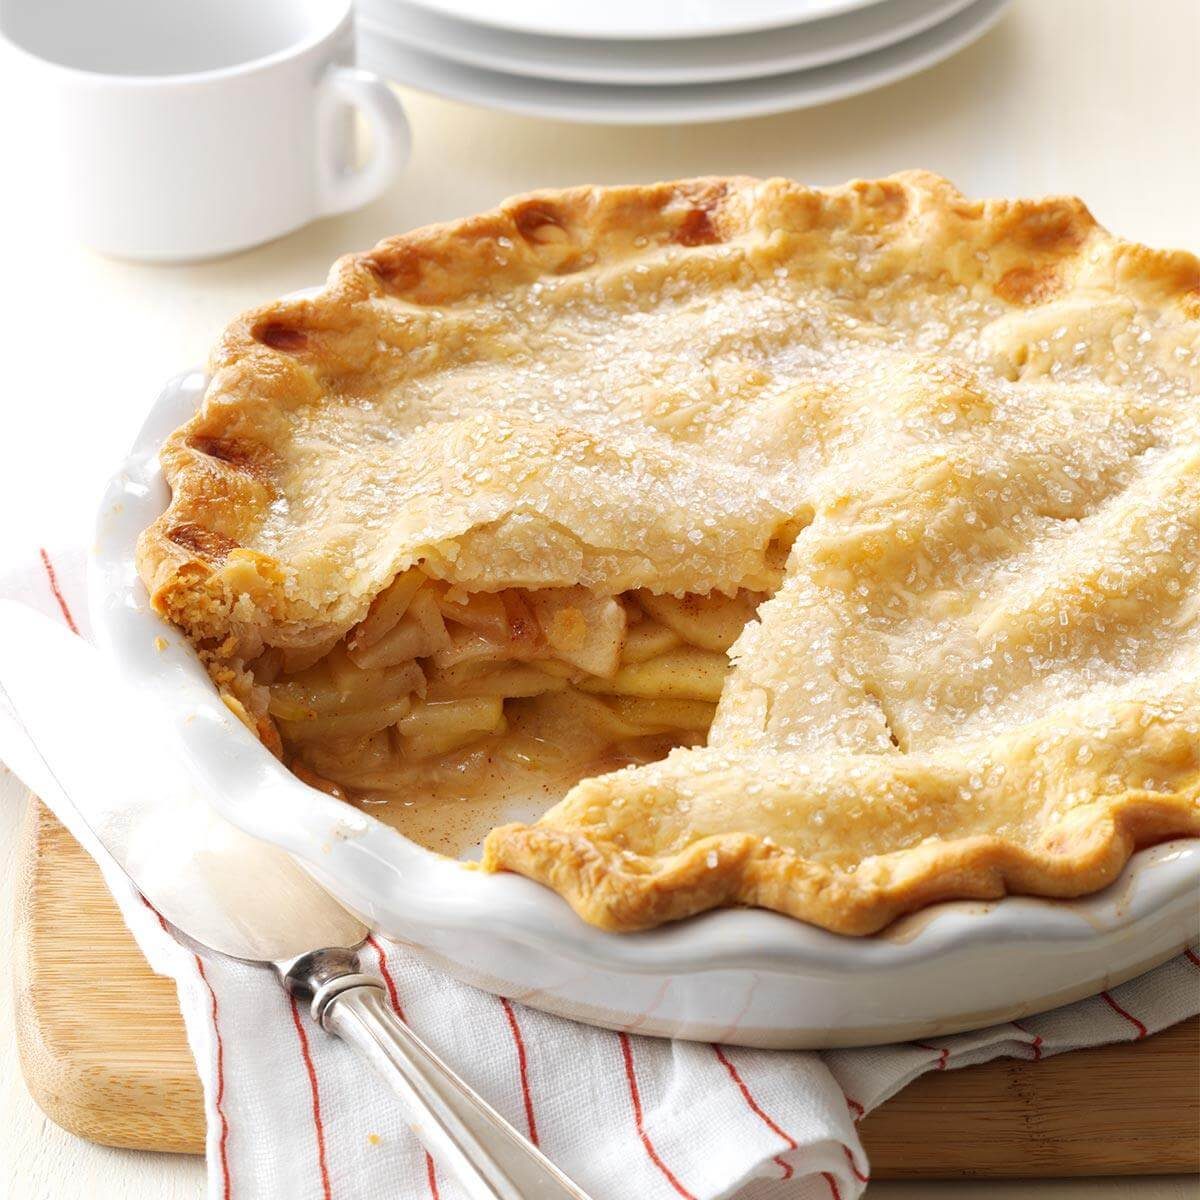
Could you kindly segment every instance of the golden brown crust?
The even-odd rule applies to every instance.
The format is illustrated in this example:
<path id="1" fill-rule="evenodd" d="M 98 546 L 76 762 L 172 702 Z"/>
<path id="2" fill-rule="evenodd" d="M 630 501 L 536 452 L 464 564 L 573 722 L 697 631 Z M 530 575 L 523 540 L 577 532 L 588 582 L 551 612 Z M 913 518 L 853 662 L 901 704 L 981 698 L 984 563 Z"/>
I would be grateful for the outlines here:
<path id="1" fill-rule="evenodd" d="M 385 584 L 413 561 L 467 589 L 582 585 L 612 594 L 637 586 L 670 592 L 776 588 L 780 554 L 801 528 L 783 587 L 739 645 L 710 748 L 582 784 L 535 826 L 498 829 L 488 842 L 488 866 L 523 871 L 562 892 L 588 920 L 613 929 L 641 928 L 726 903 L 758 904 L 848 933 L 871 932 L 899 913 L 947 896 L 1084 893 L 1109 881 L 1137 843 L 1196 831 L 1196 737 L 1197 389 L 1200 384 L 1200 259 L 1112 238 L 1076 199 L 970 201 L 936 175 L 910 173 L 828 189 L 740 178 L 531 193 L 475 218 L 418 230 L 339 261 L 319 296 L 269 305 L 234 322 L 216 351 L 203 408 L 162 449 L 173 502 L 141 539 L 138 562 L 156 606 L 214 658 L 235 664 L 267 646 L 317 645 L 355 624 Z M 1016 781 L 1034 730 L 1052 723 L 1051 757 L 1092 756 L 1066 799 L 1044 776 Z M 859 813 L 834 839 L 777 817 L 796 806 L 824 814 Z M 720 798 L 709 821 L 664 819 L 699 796 Z M 840 656 L 840 675 L 796 655 L 800 641 Z M 739 798 L 737 782 L 774 788 L 775 810 Z M 835 761 L 855 780 L 849 790 L 812 782 Z M 1143 720 L 1161 729 L 1170 753 L 1158 756 Z M 1113 727 L 1115 766 L 1095 765 Z M 1062 721 L 1090 703 L 1087 731 Z"/>
<path id="2" fill-rule="evenodd" d="M 1112 752 L 1159 770 L 1169 792 L 1130 787 L 1111 795 L 1089 797 L 1089 807 L 1054 825 L 1044 821 L 1048 780 L 1069 775 L 1082 744 L 1064 720 L 1057 731 L 1046 721 L 983 747 L 975 744 L 928 756 L 828 756 L 818 762 L 785 756 L 730 757 L 708 750 L 678 752 L 663 764 L 584 782 L 535 826 L 501 826 L 487 840 L 485 866 L 519 871 L 556 889 L 590 923 L 619 932 L 643 929 L 719 906 L 746 905 L 769 908 L 849 936 L 875 933 L 901 915 L 945 899 L 996 899 L 1008 893 L 1070 898 L 1096 891 L 1114 880 L 1136 848 L 1173 836 L 1200 835 L 1200 743 L 1196 743 L 1196 688 L 1186 698 L 1191 723 L 1185 731 L 1142 727 L 1155 701 L 1127 704 L 1112 738 Z M 676 809 L 683 794 L 697 807 L 695 783 L 702 779 L 709 790 L 700 826 L 720 828 L 720 793 L 737 798 L 741 818 L 761 829 L 778 825 L 773 810 L 782 801 L 813 812 L 830 803 L 823 836 L 804 838 L 803 847 L 789 848 L 786 824 L 775 836 L 710 831 L 684 844 L 668 835 L 673 852 L 660 854 L 636 816 L 639 796 L 651 791 L 656 811 Z M 987 758 L 1004 761 L 1004 778 L 982 797 L 970 793 L 969 780 Z M 862 826 L 875 804 L 905 809 L 894 825 L 864 838 Z M 859 772 L 858 809 L 839 821 L 837 783 Z M 934 826 L 962 832 L 962 836 L 920 837 Z M 1006 837 L 982 831 L 1010 819 Z M 745 796 L 746 782 L 759 782 L 758 797 Z M 973 810 L 981 797 L 986 805 L 983 820 Z"/>
<path id="3" fill-rule="evenodd" d="M 813 282 L 862 292 L 908 275 L 954 287 L 989 289 L 1010 304 L 1024 306 L 1073 292 L 1098 299 L 1127 296 L 1141 305 L 1171 304 L 1186 312 L 1200 294 L 1200 260 L 1184 252 L 1158 251 L 1111 238 L 1077 199 L 971 201 L 928 172 L 907 172 L 886 179 L 817 190 L 785 180 L 701 179 L 655 185 L 538 192 L 514 198 L 492 212 L 388 239 L 369 252 L 340 259 L 318 297 L 277 302 L 243 315 L 228 328 L 211 360 L 213 378 L 200 413 L 166 442 L 161 455 L 173 496 L 168 510 L 141 538 L 138 563 L 158 608 L 199 639 L 228 631 L 271 642 L 290 640 L 323 619 L 346 628 L 403 561 L 383 563 L 347 590 L 348 605 L 300 587 L 294 594 L 279 587 L 278 564 L 252 545 L 274 498 L 269 457 L 282 412 L 339 402 L 343 395 L 376 386 L 381 333 L 397 335 L 388 356 L 400 357 L 431 330 L 448 342 L 456 331 L 454 321 L 422 322 L 420 309 L 444 308 L 564 275 L 602 276 L 667 246 L 694 251 L 695 281 L 703 286 L 714 265 L 707 249 L 744 243 L 755 270 L 784 260 L 808 271 Z M 378 316 L 383 298 L 412 308 L 406 328 Z M 1020 372 L 1019 349 L 1003 369 Z M 871 250 L 867 269 L 858 253 L 864 240 Z M 213 454 L 213 446 L 239 447 L 233 454 Z M 675 268 L 688 279 L 687 258 Z M 829 253 L 842 240 L 846 254 Z"/>
<path id="4" fill-rule="evenodd" d="M 511 870 L 533 878 L 559 892 L 585 921 L 612 932 L 636 932 L 721 907 L 744 906 L 770 909 L 844 935 L 864 936 L 876 933 L 901 916 L 945 900 L 995 900 L 1009 894 L 1069 899 L 1098 891 L 1114 881 L 1135 849 L 1172 837 L 1200 835 L 1195 791 L 1181 804 L 1167 804 L 1156 798 L 1129 794 L 1115 810 L 1112 822 L 1096 827 L 1097 837 L 1067 853 L 1038 852 L 992 836 L 943 842 L 929 852 L 903 851 L 902 869 L 882 881 L 864 881 L 763 844 L 750 834 L 724 835 L 701 841 L 642 872 L 631 870 L 629 860 L 590 837 L 539 826 L 498 828 L 492 838 L 486 868 Z"/>

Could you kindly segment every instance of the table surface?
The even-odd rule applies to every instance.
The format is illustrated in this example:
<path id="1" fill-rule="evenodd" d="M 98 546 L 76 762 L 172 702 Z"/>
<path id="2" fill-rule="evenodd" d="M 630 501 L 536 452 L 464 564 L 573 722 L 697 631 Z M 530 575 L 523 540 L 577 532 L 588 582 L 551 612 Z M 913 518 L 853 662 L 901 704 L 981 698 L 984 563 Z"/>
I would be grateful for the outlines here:
<path id="1" fill-rule="evenodd" d="M 80 250 L 62 233 L 58 201 L 39 186 L 49 148 L 16 71 L 0 69 L 3 152 L 10 169 L 0 193 L 0 259 L 5 265 L 4 435 L 0 445 L 0 562 L 30 546 L 86 542 L 93 497 L 125 448 L 163 379 L 201 361 L 229 317 L 241 309 L 321 280 L 334 257 L 415 225 L 485 209 L 506 195 L 537 186 L 644 181 L 710 173 L 780 174 L 820 185 L 917 166 L 941 172 L 971 195 L 1079 194 L 1113 231 L 1156 245 L 1200 248 L 1200 88 L 1200 5 L 1193 0 L 1022 0 L 979 44 L 922 76 L 825 108 L 736 123 L 637 129 L 583 127 L 493 113 L 404 92 L 415 133 L 414 157 L 404 177 L 380 201 L 352 216 L 324 221 L 255 251 L 199 266 L 156 268 L 107 261 Z M 109 1150 L 80 1142 L 47 1123 L 25 1093 L 15 1061 L 9 986 L 0 984 L 0 1195 L 15 1200 L 123 1197 L 127 1200 L 193 1200 L 203 1194 L 204 1166 L 197 1160 Z M 1014 1184 L 878 1184 L 870 1190 L 874 1200 L 1084 1200 L 1181 1200 L 1198 1195 L 1194 1179 Z M 23 792 L 0 768 L 0 962 L 10 961 L 14 837 Z"/>

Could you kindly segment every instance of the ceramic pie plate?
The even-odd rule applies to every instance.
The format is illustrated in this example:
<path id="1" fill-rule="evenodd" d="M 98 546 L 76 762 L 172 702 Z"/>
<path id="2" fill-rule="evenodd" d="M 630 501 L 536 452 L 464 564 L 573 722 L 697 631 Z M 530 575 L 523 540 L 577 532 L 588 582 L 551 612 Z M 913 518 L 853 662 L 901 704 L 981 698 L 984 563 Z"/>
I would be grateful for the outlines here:
<path id="1" fill-rule="evenodd" d="M 516 874 L 489 875 L 426 850 L 366 813 L 301 783 L 223 706 L 187 639 L 155 614 L 134 566 L 137 535 L 165 509 L 169 493 L 157 462 L 158 446 L 196 408 L 207 382 L 202 372 L 193 372 L 169 382 L 101 502 L 89 571 L 89 600 L 97 636 L 119 671 L 151 701 L 164 726 L 146 735 L 173 738 L 182 762 L 217 810 L 237 827 L 292 852 L 312 874 L 371 925 L 459 979 L 536 1007 L 593 1024 L 650 1034 L 755 1046 L 820 1048 L 929 1038 L 1014 1019 L 1093 994 L 1153 967 L 1188 945 L 1200 923 L 1200 839 L 1178 839 L 1140 851 L 1108 889 L 1072 902 L 1021 897 L 934 905 L 867 939 L 839 936 L 765 910 L 721 910 L 638 934 L 609 934 L 583 923 L 556 894 Z"/>

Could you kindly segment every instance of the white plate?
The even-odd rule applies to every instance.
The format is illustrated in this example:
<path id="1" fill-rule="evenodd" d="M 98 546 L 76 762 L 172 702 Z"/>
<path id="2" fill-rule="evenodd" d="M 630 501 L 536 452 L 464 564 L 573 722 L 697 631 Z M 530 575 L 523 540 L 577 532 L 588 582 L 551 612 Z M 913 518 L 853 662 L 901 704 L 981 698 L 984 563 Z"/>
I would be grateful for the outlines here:
<path id="1" fill-rule="evenodd" d="M 1200 839 L 1182 839 L 1138 852 L 1115 883 L 1100 893 L 1069 902 L 1016 897 L 933 906 L 868 939 L 842 937 L 763 910 L 721 910 L 632 936 L 606 933 L 583 923 L 556 894 L 521 876 L 483 874 L 425 850 L 361 811 L 303 784 L 283 767 L 220 701 L 189 643 L 154 614 L 134 566 L 137 535 L 163 511 L 169 494 L 156 461 L 165 435 L 190 415 L 203 393 L 206 378 L 197 372 L 168 384 L 102 500 L 89 567 L 89 605 L 99 641 L 119 669 L 162 715 L 164 727 L 146 735 L 171 737 L 208 799 L 233 825 L 288 850 L 350 907 L 448 973 L 481 987 L 584 1022 L 649 1034 L 770 1047 L 848 1046 L 932 1037 L 1009 1020 L 1090 995 L 1149 969 L 1178 952 L 1194 937 L 1200 915 Z"/>
<path id="2" fill-rule="evenodd" d="M 864 7 L 882 0 L 683 0 L 602 0 L 598 4 L 566 0 L 427 0 L 415 0 L 423 8 L 483 25 L 547 36 L 612 39 L 667 39 L 718 36 L 761 30 L 796 24 Z"/>
<path id="3" fill-rule="evenodd" d="M 372 36 L 384 35 L 407 47 L 470 66 L 524 76 L 574 82 L 625 85 L 661 85 L 740 80 L 804 70 L 866 54 L 918 34 L 964 9 L 973 0 L 889 0 L 855 12 L 767 32 L 662 42 L 598 40 L 541 37 L 484 27 L 422 9 L 403 0 L 359 0 L 356 11 L 360 30 Z"/>
<path id="4" fill-rule="evenodd" d="M 528 78 L 469 66 L 401 45 L 395 38 L 360 28 L 358 58 L 361 65 L 394 81 L 463 102 L 536 116 L 590 123 L 634 124 L 689 123 L 751 117 L 823 104 L 880 87 L 930 67 L 982 36 L 1000 17 L 1012 0 L 978 0 L 950 19 L 904 41 L 857 58 L 805 71 L 733 82 L 667 86 L 613 86 Z"/>

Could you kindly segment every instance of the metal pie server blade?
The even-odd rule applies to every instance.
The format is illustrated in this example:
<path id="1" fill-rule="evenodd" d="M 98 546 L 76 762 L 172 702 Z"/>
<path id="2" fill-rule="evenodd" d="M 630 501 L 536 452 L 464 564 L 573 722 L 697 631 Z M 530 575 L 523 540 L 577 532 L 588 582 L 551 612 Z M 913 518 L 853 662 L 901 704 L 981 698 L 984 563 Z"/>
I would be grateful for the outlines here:
<path id="1" fill-rule="evenodd" d="M 388 1080 L 403 1102 L 410 1123 L 434 1156 L 455 1173 L 472 1200 L 589 1200 L 585 1194 L 479 1097 L 398 1019 L 387 1001 L 382 981 L 362 972 L 356 953 L 368 928 L 327 893 L 286 854 L 237 830 L 213 811 L 180 768 L 169 739 L 87 643 L 24 606 L 0 600 L 0 757 L 52 810 L 102 865 L 119 867 L 174 930 L 202 950 L 270 967 L 289 990 L 309 1000 L 314 1020 L 361 1051 Z"/>

